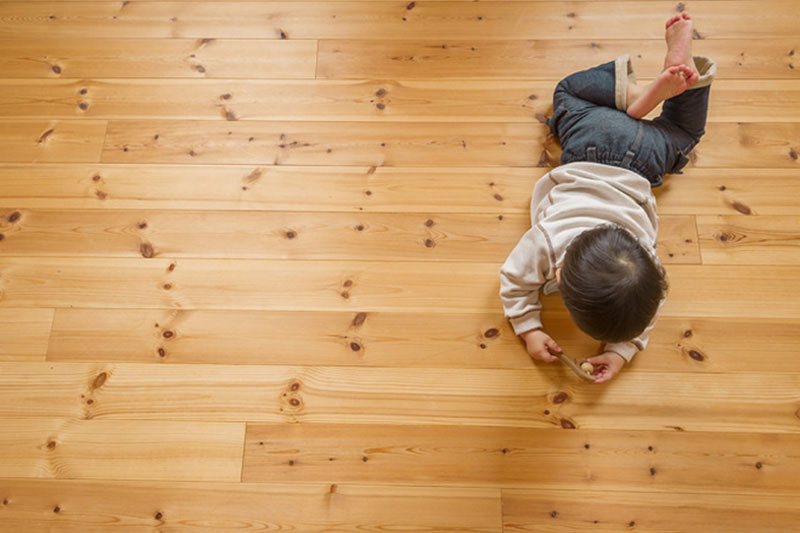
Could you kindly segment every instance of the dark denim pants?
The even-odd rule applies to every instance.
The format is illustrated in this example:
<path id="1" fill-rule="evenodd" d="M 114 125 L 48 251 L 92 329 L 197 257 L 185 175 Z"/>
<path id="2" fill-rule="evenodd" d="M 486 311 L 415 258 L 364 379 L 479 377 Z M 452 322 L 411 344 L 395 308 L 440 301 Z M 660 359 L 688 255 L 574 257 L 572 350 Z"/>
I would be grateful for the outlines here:
<path id="1" fill-rule="evenodd" d="M 618 79 L 613 61 L 587 70 L 572 74 L 558 84 L 553 97 L 553 115 L 547 122 L 552 132 L 559 137 L 562 149 L 561 164 L 579 161 L 596 162 L 629 169 L 643 176 L 655 187 L 662 185 L 663 174 L 679 172 L 688 162 L 687 155 L 705 132 L 710 85 L 689 90 L 664 102 L 662 114 L 653 120 L 635 119 L 615 107 L 616 83 L 627 83 L 627 78 Z"/>

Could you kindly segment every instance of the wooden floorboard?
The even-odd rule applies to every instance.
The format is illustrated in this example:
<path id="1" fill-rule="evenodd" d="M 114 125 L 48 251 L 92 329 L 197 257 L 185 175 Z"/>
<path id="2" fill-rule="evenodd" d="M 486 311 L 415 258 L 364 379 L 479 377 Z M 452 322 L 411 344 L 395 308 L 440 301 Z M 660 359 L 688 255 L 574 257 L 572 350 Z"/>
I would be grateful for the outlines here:
<path id="1" fill-rule="evenodd" d="M 738 432 L 800 433 L 798 409 L 800 374 L 792 372 L 706 373 L 659 372 L 655 373 L 629 372 L 617 378 L 615 389 L 565 381 L 569 371 L 559 366 L 506 369 L 432 368 L 307 367 L 234 365 L 158 365 L 119 363 L 0 363 L 3 402 L 0 417 L 26 416 L 124 420 L 244 421 L 295 424 L 347 423 L 368 425 L 390 423 L 402 427 L 419 423 L 440 425 L 545 428 L 552 431 L 574 428 Z M 662 402 L 665 395 L 670 397 L 669 405 Z M 605 409 L 596 408 L 601 399 Z"/>
<path id="2" fill-rule="evenodd" d="M 222 530 L 250 529 L 255 530 L 279 529 L 322 533 L 335 527 L 336 531 L 355 533 L 378 530 L 447 532 L 457 529 L 486 533 L 499 533 L 501 529 L 501 499 L 499 489 L 340 484 L 252 483 L 215 482 L 69 481 L 57 480 L 1 479 L 0 490 L 8 502 L 3 509 L 4 527 L 24 529 L 56 529 L 60 531 L 125 531 L 136 529 L 199 531 L 210 528 Z"/>
<path id="3" fill-rule="evenodd" d="M 608 533 L 631 530 L 651 533 L 665 533 L 675 531 L 702 531 L 712 529 L 723 531 L 757 531 L 767 533 L 782 533 L 795 527 L 800 514 L 792 503 L 797 495 L 791 492 L 770 492 L 760 491 L 756 502 L 751 494 L 737 495 L 728 491 L 713 493 L 709 491 L 661 494 L 629 491 L 615 491 L 508 489 L 503 491 L 503 529 L 509 532 L 532 532 L 593 531 Z"/>
<path id="4" fill-rule="evenodd" d="M 89 117 L 95 119 L 205 120 L 352 121 L 389 122 L 437 121 L 456 122 L 517 122 L 537 124 L 552 110 L 552 94 L 558 80 L 538 81 L 523 78 L 512 80 L 394 81 L 372 80 L 204 80 L 115 80 L 7 80 L 0 84 L 0 108 L 9 116 L 32 119 Z M 733 80 L 716 82 L 711 94 L 709 120 L 713 122 L 797 122 L 800 118 L 800 79 L 788 80 Z"/>
<path id="5" fill-rule="evenodd" d="M 85 85 L 91 81 L 83 78 L 99 77 L 121 79 L 149 77 L 203 79 L 207 78 L 284 79 L 311 79 L 315 78 L 317 44 L 315 40 L 292 40 L 188 39 L 160 39 L 112 38 L 99 39 L 91 37 L 97 32 L 94 28 L 92 33 L 69 38 L 53 38 L 52 34 L 0 40 L 0 69 L 5 80 L 21 78 L 70 79 L 78 91 L 85 87 L 99 88 L 97 84 Z"/>
<path id="6" fill-rule="evenodd" d="M 31 308 L 24 309 L 2 308 L 0 312 L 0 337 L 2 341 L 0 345 L 0 361 L 19 360 L 43 360 L 47 347 L 55 311 L 54 309 Z"/>
<path id="7" fill-rule="evenodd" d="M 427 0 L 244 1 L 240 0 L 11 0 L 0 6 L 0 531 L 131 531 L 288 530 L 302 532 L 521 532 L 784 533 L 797 529 L 800 480 L 800 247 L 800 13 L 794 0 L 675 1 Z M 561 160 L 560 145 L 545 123 L 559 79 L 629 53 L 640 84 L 647 84 L 663 69 L 665 20 L 684 11 L 694 16 L 693 52 L 718 61 L 705 134 L 684 169 L 654 190 L 659 216 L 658 251 L 670 288 L 649 344 L 609 384 L 584 384 L 562 365 L 534 363 L 502 314 L 498 270 L 528 227 L 532 187 Z M 574 358 L 595 355 L 603 346 L 577 328 L 557 293 L 542 297 L 544 329 Z"/>
<path id="8" fill-rule="evenodd" d="M 693 491 L 706 489 L 715 492 L 742 492 L 756 487 L 765 491 L 795 489 L 797 453 L 795 436 L 732 433 L 725 435 L 725 442 L 718 442 L 719 434 L 699 432 L 638 432 L 610 431 L 473 428 L 372 426 L 368 429 L 345 425 L 272 425 L 250 424 L 247 430 L 243 481 L 271 481 L 275 478 L 309 481 L 339 479 L 362 482 L 391 478 L 396 482 L 426 484 L 436 480 L 456 484 L 519 487 L 619 490 L 631 485 L 651 492 Z M 693 476 L 685 476 L 685 469 L 692 469 Z"/>
<path id="9" fill-rule="evenodd" d="M 769 216 L 747 217 L 714 216 L 698 218 L 698 227 L 701 252 L 704 264 L 796 264 L 800 258 L 800 216 Z"/>
<path id="10" fill-rule="evenodd" d="M 102 155 L 103 163 L 146 163 L 300 165 L 429 166 L 551 166 L 559 162 L 560 150 L 544 124 L 496 123 L 463 123 L 455 131 L 452 125 L 440 122 L 403 124 L 348 122 L 182 121 L 133 121 L 111 120 L 109 124 Z M 760 123 L 710 123 L 703 143 L 694 150 L 692 166 L 709 168 L 735 166 L 746 168 L 774 167 L 794 169 L 797 165 L 797 147 L 794 140 L 800 138 L 800 123 Z M 339 135 L 342 128 L 348 129 L 347 138 Z"/>
<path id="11" fill-rule="evenodd" d="M 90 120 L 37 120 L 27 121 L 3 120 L 0 124 L 0 141 L 4 149 L 0 152 L 0 163 L 17 161 L 24 162 L 99 162 L 107 125 L 106 121 Z"/>
<path id="12" fill-rule="evenodd" d="M 340 260 L 503 262 L 530 224 L 529 216 L 521 214 L 506 215 L 501 219 L 494 215 L 414 213 L 404 214 L 324 214 L 281 212 L 276 213 L 213 211 L 178 212 L 164 211 L 26 211 L 7 212 L 6 218 L 17 212 L 21 217 L 5 232 L 0 251 L 3 255 L 23 256 L 142 257 L 144 242 L 162 257 Z M 661 218 L 658 246 L 664 263 L 700 263 L 695 222 L 693 216 L 666 216 Z"/>
<path id="13" fill-rule="evenodd" d="M 0 478 L 102 479 L 221 481 L 236 481 L 240 480 L 242 443 L 244 436 L 244 424 L 209 422 L 82 420 L 52 418 L 10 418 L 5 419 L 0 432 L 0 441 L 4 450 L 0 463 Z"/>
<path id="14" fill-rule="evenodd" d="M 21 208 L 96 209 L 171 209 L 349 212 L 488 213 L 498 215 L 529 212 L 531 185 L 550 169 L 545 167 L 445 168 L 347 167 L 223 165 L 7 164 L 0 168 L 0 206 L 10 210 Z M 795 215 L 800 213 L 800 204 L 794 200 L 800 193 L 800 168 L 728 168 L 712 169 L 692 168 L 690 173 L 670 175 L 664 185 L 654 190 L 660 215 Z"/>
<path id="15" fill-rule="evenodd" d="M 558 80 L 576 71 L 609 61 L 620 55 L 630 54 L 638 78 L 652 76 L 663 68 L 664 49 L 662 38 L 644 40 L 640 39 L 588 38 L 575 38 L 567 33 L 566 39 L 526 40 L 473 40 L 456 41 L 426 40 L 377 41 L 325 39 L 320 41 L 318 77 L 333 79 L 416 78 L 434 78 L 539 79 Z M 784 39 L 776 38 L 767 40 L 707 39 L 695 41 L 693 48 L 695 54 L 713 57 L 726 80 L 798 79 L 800 63 L 793 52 L 800 44 L 796 36 Z M 551 95 L 544 93 L 545 100 Z M 711 114 L 716 112 L 712 105 Z"/>
<path id="16" fill-rule="evenodd" d="M 500 312 L 447 314 L 428 312 L 356 312 L 164 310 L 140 309 L 57 309 L 52 327 L 31 338 L 47 348 L 48 361 L 106 361 L 147 363 L 276 364 L 352 366 L 442 368 L 530 368 L 532 362 Z M 729 372 L 800 372 L 800 360 L 795 356 L 800 346 L 800 325 L 796 319 L 664 316 L 653 331 L 648 349 L 632 361 L 636 371 Z M 599 343 L 576 328 L 563 307 L 554 302 L 542 315 L 546 329 L 566 352 L 579 357 L 597 351 Z M 163 333 L 173 331 L 167 347 Z M 753 357 L 754 353 L 769 353 L 769 358 Z M 27 313 L 29 308 L 10 312 Z"/>
<path id="17" fill-rule="evenodd" d="M 60 307 L 113 308 L 305 310 L 390 311 L 474 312 L 495 311 L 499 289 L 498 264 L 489 263 L 414 261 L 326 261 L 292 260 L 289 269 L 283 260 L 172 259 L 159 257 L 160 250 L 143 241 L 139 246 L 141 258 L 119 259 L 62 257 L 25 258 L 9 257 L 5 259 L 2 280 L 5 286 L 1 307 Z M 663 316 L 759 317 L 798 318 L 800 311 L 792 295 L 800 288 L 800 268 L 796 265 L 670 265 L 667 271 L 671 294 L 661 312 Z M 561 300 L 558 295 L 544 297 L 545 306 Z M 747 290 L 736 285 L 747 278 Z"/>
<path id="18" fill-rule="evenodd" d="M 409 9 L 410 2 L 236 2 L 131 2 L 125 5 L 115 1 L 91 2 L 5 2 L 0 10 L 0 38 L 13 39 L 47 35 L 52 38 L 100 37 L 109 38 L 243 38 L 292 39 L 429 39 L 433 32 L 441 39 L 522 39 L 611 38 L 659 39 L 663 37 L 664 20 L 676 12 L 676 3 L 667 1 L 633 3 L 625 1 L 571 2 L 565 5 L 555 2 L 495 2 L 485 5 L 473 2 L 417 2 Z M 696 28 L 700 37 L 706 39 L 763 39 L 796 37 L 797 24 L 800 18 L 793 0 L 771 0 L 767 10 L 761 1 L 737 0 L 725 2 L 699 0 L 691 3 L 691 9 L 698 21 Z M 218 23 L 221 11 L 225 16 L 225 24 Z"/>

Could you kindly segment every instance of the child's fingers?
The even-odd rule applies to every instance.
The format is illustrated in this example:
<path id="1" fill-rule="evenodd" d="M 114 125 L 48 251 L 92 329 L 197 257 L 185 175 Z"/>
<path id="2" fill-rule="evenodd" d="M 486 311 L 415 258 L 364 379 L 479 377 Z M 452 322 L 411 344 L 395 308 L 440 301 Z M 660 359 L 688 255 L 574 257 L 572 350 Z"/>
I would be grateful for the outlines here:
<path id="1" fill-rule="evenodd" d="M 593 375 L 595 379 L 595 383 L 603 383 L 608 381 L 612 378 L 612 373 L 610 369 L 607 365 L 603 365 L 605 366 L 598 367 Z"/>
<path id="2" fill-rule="evenodd" d="M 587 359 L 588 362 L 596 366 L 599 365 L 604 364 L 608 364 L 608 362 L 605 355 L 601 355 L 597 356 L 594 356 Z"/>
<path id="3" fill-rule="evenodd" d="M 561 352 L 562 350 L 558 344 L 551 338 L 546 342 L 547 347 L 557 352 Z"/>
<path id="4" fill-rule="evenodd" d="M 557 360 L 557 357 L 554 356 L 548 352 L 546 348 L 540 352 L 540 359 L 544 361 L 545 362 L 552 362 Z"/>

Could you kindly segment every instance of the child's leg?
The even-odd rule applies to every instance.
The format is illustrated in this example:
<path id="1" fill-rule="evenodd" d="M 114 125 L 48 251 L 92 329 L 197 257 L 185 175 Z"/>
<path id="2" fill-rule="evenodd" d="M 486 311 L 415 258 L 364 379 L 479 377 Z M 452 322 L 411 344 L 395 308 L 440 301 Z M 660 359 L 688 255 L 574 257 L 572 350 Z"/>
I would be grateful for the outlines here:
<path id="1" fill-rule="evenodd" d="M 615 62 L 609 62 L 586 70 L 574 73 L 563 79 L 557 86 L 554 93 L 554 109 L 558 107 L 557 100 L 563 100 L 568 98 L 581 100 L 591 105 L 610 107 L 615 107 Z"/>
<path id="2" fill-rule="evenodd" d="M 714 62 L 707 58 L 697 55 L 694 59 L 700 69 L 700 80 L 695 86 L 679 95 L 664 101 L 662 113 L 654 122 L 665 121 L 671 123 L 679 127 L 693 138 L 696 144 L 705 132 L 705 127 L 707 116 L 710 87 L 713 76 L 709 71 L 716 68 Z"/>
<path id="3" fill-rule="evenodd" d="M 687 56 L 691 51 L 691 17 L 684 13 L 674 17 L 667 22 L 667 54 L 665 60 L 666 69 L 655 83 L 647 87 L 636 86 L 629 57 L 623 56 L 612 62 L 571 75 L 560 82 L 555 90 L 553 116 L 548 121 L 552 132 L 559 136 L 562 149 L 561 164 L 583 161 L 595 162 L 633 170 L 644 177 L 655 187 L 660 186 L 664 174 L 678 171 L 688 162 L 687 153 L 697 143 L 705 125 L 709 86 L 714 76 L 716 68 L 714 62 L 707 58 Z M 664 100 L 663 114 L 653 121 L 639 120 L 631 110 L 645 114 Z M 676 89 L 669 84 L 683 84 Z M 694 88 L 686 90 L 691 82 Z"/>
<path id="4" fill-rule="evenodd" d="M 548 121 L 551 131 L 560 137 L 562 144 L 569 136 L 571 128 L 588 113 L 601 108 L 624 110 L 628 84 L 635 81 L 628 56 L 624 56 L 614 61 L 599 65 L 590 69 L 574 73 L 560 81 L 553 94 L 553 116 Z"/>
<path id="5" fill-rule="evenodd" d="M 663 71 L 654 82 L 645 87 L 629 86 L 626 113 L 634 118 L 642 118 L 663 101 L 672 100 L 679 105 L 665 104 L 666 115 L 661 114 L 666 120 L 674 121 L 680 116 L 685 120 L 689 114 L 695 115 L 702 110 L 703 117 L 692 120 L 689 129 L 696 132 L 702 130 L 705 120 L 705 106 L 701 95 L 695 94 L 680 99 L 681 94 L 689 88 L 699 89 L 710 84 L 716 70 L 713 61 L 700 56 L 692 57 L 693 18 L 687 13 L 682 13 L 667 20 L 665 38 L 667 45 Z"/>

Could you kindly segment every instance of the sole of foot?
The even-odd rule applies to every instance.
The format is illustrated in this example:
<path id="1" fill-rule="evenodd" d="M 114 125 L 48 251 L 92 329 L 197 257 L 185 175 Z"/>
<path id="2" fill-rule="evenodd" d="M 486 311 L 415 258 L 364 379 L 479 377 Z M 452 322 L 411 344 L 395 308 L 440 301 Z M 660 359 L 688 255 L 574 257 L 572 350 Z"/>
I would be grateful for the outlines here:
<path id="1" fill-rule="evenodd" d="M 665 38 L 667 45 L 667 52 L 665 57 L 664 68 L 665 70 L 671 66 L 686 65 L 694 69 L 692 58 L 692 43 L 694 24 L 692 17 L 689 13 L 681 13 L 670 18 L 666 23 L 666 29 Z"/>

